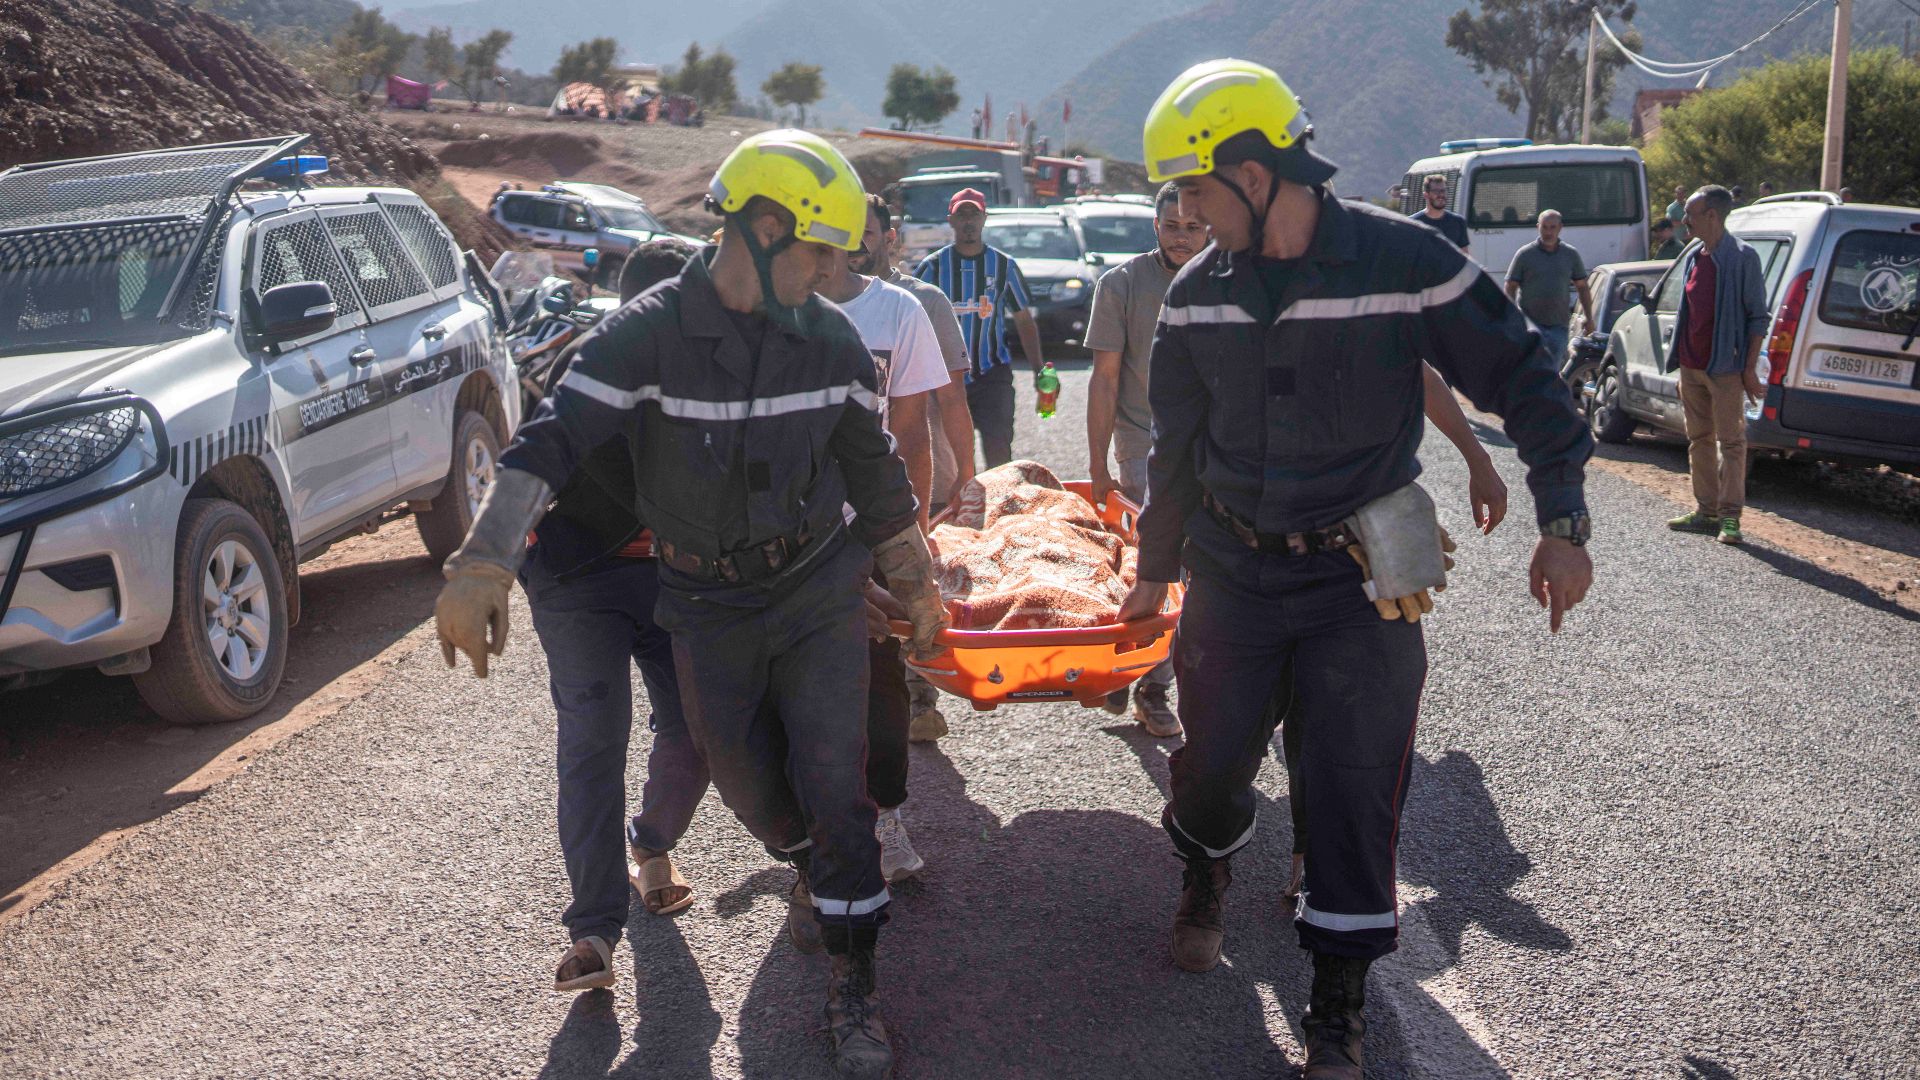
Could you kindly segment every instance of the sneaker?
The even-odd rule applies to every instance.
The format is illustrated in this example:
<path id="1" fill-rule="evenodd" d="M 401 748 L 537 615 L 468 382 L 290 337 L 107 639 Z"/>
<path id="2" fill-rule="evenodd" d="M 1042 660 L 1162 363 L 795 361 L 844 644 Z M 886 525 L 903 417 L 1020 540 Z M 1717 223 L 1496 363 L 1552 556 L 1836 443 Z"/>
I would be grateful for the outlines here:
<path id="1" fill-rule="evenodd" d="M 1130 691 L 1128 687 L 1123 687 L 1107 695 L 1103 700 L 1102 707 L 1111 714 L 1117 716 L 1125 715 L 1128 710 Z"/>
<path id="2" fill-rule="evenodd" d="M 1694 511 L 1669 520 L 1668 527 L 1675 531 L 1705 534 L 1713 534 L 1721 528 L 1721 518 Z"/>
<path id="3" fill-rule="evenodd" d="M 936 707 L 926 706 L 915 710 L 910 720 L 909 735 L 910 742 L 924 743 L 936 741 L 949 733 L 948 725 L 942 713 Z"/>
<path id="4" fill-rule="evenodd" d="M 925 863 L 912 846 L 897 807 L 880 813 L 876 823 L 875 834 L 881 846 L 881 866 L 884 879 L 890 884 L 912 877 L 924 869 Z"/>
<path id="5" fill-rule="evenodd" d="M 1741 545 L 1744 539 L 1740 528 L 1738 516 L 1728 516 L 1720 520 L 1717 539 L 1721 543 L 1731 545 Z"/>
<path id="6" fill-rule="evenodd" d="M 1168 703 L 1168 688 L 1163 685 L 1142 682 L 1136 684 L 1133 691 L 1134 715 L 1149 734 L 1157 738 L 1167 738 L 1181 735 L 1184 731 L 1181 724 Z"/>

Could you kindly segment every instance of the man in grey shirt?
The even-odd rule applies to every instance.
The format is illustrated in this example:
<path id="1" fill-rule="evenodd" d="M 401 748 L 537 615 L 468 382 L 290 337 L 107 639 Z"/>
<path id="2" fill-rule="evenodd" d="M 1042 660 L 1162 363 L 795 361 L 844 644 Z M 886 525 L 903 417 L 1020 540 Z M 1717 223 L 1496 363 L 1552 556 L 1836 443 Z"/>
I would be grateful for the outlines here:
<path id="1" fill-rule="evenodd" d="M 1169 182 L 1156 195 L 1154 227 L 1158 247 L 1113 267 L 1098 280 L 1084 342 L 1095 358 L 1088 393 L 1088 429 L 1092 486 L 1096 502 L 1117 489 L 1137 505 L 1145 503 L 1148 454 L 1152 445 L 1152 418 L 1148 400 L 1149 356 L 1164 296 L 1177 270 L 1207 244 L 1206 226 L 1196 217 L 1181 211 L 1177 187 Z M 1181 727 L 1166 698 L 1174 674 L 1171 658 L 1144 676 L 1133 688 L 1134 714 L 1151 735 L 1163 738 L 1181 734 Z M 1126 690 L 1110 695 L 1107 708 L 1118 715 L 1126 709 Z M 1110 446 L 1119 467 L 1117 482 L 1107 466 Z"/>
<path id="2" fill-rule="evenodd" d="M 970 367 L 964 338 L 950 300 L 938 286 L 899 272 L 892 259 L 897 234 L 893 227 L 891 207 L 882 197 L 868 195 L 868 221 L 862 250 L 850 257 L 849 266 L 856 272 L 880 277 L 909 291 L 921 304 L 930 319 L 949 378 L 948 384 L 933 392 L 928 402 L 933 470 L 930 513 L 937 514 L 975 474 L 973 424 L 967 400 L 965 379 Z M 938 690 L 908 667 L 907 680 L 912 699 L 912 716 L 909 731 L 910 742 L 935 741 L 949 732 L 945 719 L 938 709 Z"/>
<path id="3" fill-rule="evenodd" d="M 1506 275 L 1506 291 L 1534 324 L 1555 363 L 1564 364 L 1567 358 L 1571 316 L 1569 293 L 1577 287 L 1583 318 L 1582 335 L 1594 326 L 1592 301 L 1585 264 L 1577 250 L 1561 241 L 1562 219 L 1558 210 L 1543 210 L 1538 217 L 1538 239 L 1522 247 L 1514 256 Z"/>

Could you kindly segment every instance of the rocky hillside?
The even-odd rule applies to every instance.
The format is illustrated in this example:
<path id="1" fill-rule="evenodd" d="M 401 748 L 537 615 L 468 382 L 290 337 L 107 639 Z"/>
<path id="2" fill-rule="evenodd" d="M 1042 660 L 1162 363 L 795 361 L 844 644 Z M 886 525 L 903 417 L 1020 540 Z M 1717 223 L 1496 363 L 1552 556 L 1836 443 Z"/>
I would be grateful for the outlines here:
<path id="1" fill-rule="evenodd" d="M 503 237 L 445 187 L 432 155 L 373 116 L 321 91 L 234 23 L 170 0 L 0 0 L 0 165 L 301 132 L 312 134 L 314 151 L 330 156 L 333 182 L 383 182 L 414 188 L 432 201 L 463 244 L 490 256 Z"/>

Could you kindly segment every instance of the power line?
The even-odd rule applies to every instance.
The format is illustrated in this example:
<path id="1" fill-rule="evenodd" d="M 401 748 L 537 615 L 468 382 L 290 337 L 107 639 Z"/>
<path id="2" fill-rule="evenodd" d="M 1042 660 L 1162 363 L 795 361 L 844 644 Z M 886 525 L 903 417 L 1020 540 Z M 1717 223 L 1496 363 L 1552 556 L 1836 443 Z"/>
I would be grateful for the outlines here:
<path id="1" fill-rule="evenodd" d="M 1796 19 L 1824 4 L 1827 0 L 1803 0 L 1796 8 L 1758 36 L 1728 53 L 1708 59 L 1676 63 L 1655 61 L 1632 50 L 1611 30 L 1596 8 L 1591 15 L 1607 38 L 1634 67 L 1651 76 L 1670 79 L 1701 77 L 1703 82 L 1706 74 L 1722 64 L 1737 57 Z"/>

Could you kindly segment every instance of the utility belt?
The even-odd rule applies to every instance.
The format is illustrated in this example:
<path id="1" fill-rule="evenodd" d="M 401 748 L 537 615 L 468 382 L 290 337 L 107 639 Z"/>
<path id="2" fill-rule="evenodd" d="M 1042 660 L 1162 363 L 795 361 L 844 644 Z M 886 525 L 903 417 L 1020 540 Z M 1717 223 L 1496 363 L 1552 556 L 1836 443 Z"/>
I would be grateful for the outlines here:
<path id="1" fill-rule="evenodd" d="M 797 563 L 816 538 L 812 525 L 803 522 L 796 533 L 710 558 L 694 554 L 661 537 L 654 536 L 654 550 L 659 559 L 680 573 L 706 581 L 728 583 L 750 583 L 777 576 Z"/>
<path id="2" fill-rule="evenodd" d="M 1203 492 L 1203 505 L 1210 516 L 1227 531 L 1247 547 L 1265 553 L 1292 556 L 1301 556 L 1341 550 L 1359 543 L 1358 538 L 1346 522 L 1323 529 L 1282 534 L 1260 532 L 1248 521 L 1216 499 L 1211 492 Z"/>

